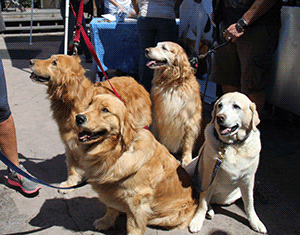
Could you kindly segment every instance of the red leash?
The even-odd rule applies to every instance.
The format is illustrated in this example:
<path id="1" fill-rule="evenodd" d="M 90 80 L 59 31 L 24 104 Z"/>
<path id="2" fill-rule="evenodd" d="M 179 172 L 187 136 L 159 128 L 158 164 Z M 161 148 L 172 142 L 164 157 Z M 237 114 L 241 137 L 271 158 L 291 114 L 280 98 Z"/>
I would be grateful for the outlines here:
<path id="1" fill-rule="evenodd" d="M 119 95 L 115 89 L 112 85 L 107 76 L 95 51 L 84 29 L 83 30 L 82 24 L 83 12 L 84 0 L 81 0 L 78 13 L 78 18 L 71 3 L 70 4 L 71 8 L 76 19 L 76 29 L 74 39 L 74 47 L 75 49 L 79 45 L 80 39 L 80 32 L 90 52 L 98 66 L 100 67 L 101 71 L 110 85 L 114 93 L 120 100 L 124 102 Z"/>

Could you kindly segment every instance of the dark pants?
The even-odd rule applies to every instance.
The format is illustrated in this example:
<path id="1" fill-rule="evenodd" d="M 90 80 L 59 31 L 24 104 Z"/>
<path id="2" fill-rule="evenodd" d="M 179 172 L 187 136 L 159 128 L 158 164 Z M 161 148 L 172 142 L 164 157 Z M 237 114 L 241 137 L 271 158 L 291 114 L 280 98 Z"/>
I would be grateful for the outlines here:
<path id="1" fill-rule="evenodd" d="M 176 25 L 176 21 L 171 19 L 156 18 L 146 17 L 139 17 L 137 21 L 137 25 L 140 45 L 141 50 L 139 68 L 139 82 L 150 92 L 153 75 L 153 71 L 146 66 L 147 60 L 145 56 L 145 48 L 152 47 L 156 46 L 157 42 L 167 41 L 178 42 L 178 29 Z"/>

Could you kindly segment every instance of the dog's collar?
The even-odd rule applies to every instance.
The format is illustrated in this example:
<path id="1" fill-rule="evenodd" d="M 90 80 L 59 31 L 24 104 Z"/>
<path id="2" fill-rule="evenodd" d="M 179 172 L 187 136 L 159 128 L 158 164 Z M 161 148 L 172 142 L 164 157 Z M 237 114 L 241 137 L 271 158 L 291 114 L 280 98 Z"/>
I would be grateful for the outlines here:
<path id="1" fill-rule="evenodd" d="M 214 133 L 213 133 L 215 138 L 219 141 L 222 142 L 223 145 L 229 145 L 240 144 L 246 141 L 250 135 L 250 133 L 248 132 L 245 138 L 241 140 L 237 140 L 232 143 L 228 143 L 223 141 L 220 139 L 218 134 L 215 128 L 214 129 Z"/>

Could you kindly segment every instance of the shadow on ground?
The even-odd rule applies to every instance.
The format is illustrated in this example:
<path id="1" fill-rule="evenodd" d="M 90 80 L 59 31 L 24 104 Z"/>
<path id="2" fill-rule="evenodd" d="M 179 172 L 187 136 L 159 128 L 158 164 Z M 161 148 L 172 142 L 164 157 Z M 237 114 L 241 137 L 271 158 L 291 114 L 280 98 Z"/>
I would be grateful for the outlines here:
<path id="1" fill-rule="evenodd" d="M 67 169 L 65 161 L 66 158 L 64 154 L 60 154 L 48 160 L 35 158 L 31 159 L 26 157 L 21 154 L 19 154 L 19 158 L 25 167 L 32 175 L 41 180 L 49 184 L 60 183 L 66 180 L 67 178 Z M 0 184 L 5 182 L 4 177 L 4 175 L 7 176 L 7 170 L 1 170 L 0 173 L 2 180 L 0 180 Z"/>
<path id="2" fill-rule="evenodd" d="M 60 226 L 72 231 L 80 232 L 87 231 L 96 231 L 93 225 L 94 221 L 104 216 L 106 210 L 106 206 L 100 202 L 97 198 L 76 197 L 71 199 L 58 199 L 58 198 L 46 200 L 37 216 L 32 219 L 29 223 L 33 226 L 39 227 L 45 229 L 54 226 Z M 108 235 L 121 235 L 126 234 L 126 215 L 122 215 L 117 219 L 115 227 L 106 231 L 101 232 Z"/>
<path id="3" fill-rule="evenodd" d="M 45 36 L 34 36 L 32 39 L 32 45 L 29 44 L 30 39 L 28 36 L 16 37 L 5 37 L 5 41 L 8 53 L 11 59 L 13 67 L 19 68 L 20 69 L 29 68 L 29 60 L 37 58 L 38 59 L 47 59 L 52 55 L 58 53 L 59 46 L 62 40 L 63 40 L 63 36 L 51 35 Z M 0 52 L 2 57 L 8 56 Z M 1 58 L 4 59 L 6 58 Z"/>

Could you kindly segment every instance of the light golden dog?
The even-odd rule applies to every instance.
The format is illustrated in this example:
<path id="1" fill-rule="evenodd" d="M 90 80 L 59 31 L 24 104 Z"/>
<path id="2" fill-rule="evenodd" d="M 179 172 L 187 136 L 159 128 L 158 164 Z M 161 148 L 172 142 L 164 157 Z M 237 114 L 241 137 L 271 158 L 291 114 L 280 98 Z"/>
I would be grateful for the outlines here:
<path id="1" fill-rule="evenodd" d="M 47 92 L 51 102 L 51 109 L 53 112 L 53 117 L 58 124 L 60 135 L 66 147 L 66 159 L 68 171 L 68 179 L 60 185 L 63 187 L 68 187 L 78 184 L 82 179 L 84 171 L 82 171 L 78 161 L 78 129 L 75 123 L 75 115 L 86 109 L 95 94 L 108 93 L 113 93 L 107 81 L 93 85 L 84 75 L 85 71 L 80 64 L 79 57 L 64 55 L 54 55 L 46 60 L 31 60 L 30 64 L 33 72 L 31 76 L 32 80 L 48 85 Z M 131 77 L 115 77 L 109 80 L 125 103 L 128 110 L 139 124 L 146 126 L 151 125 L 151 102 L 149 93 Z M 64 194 L 69 190 L 59 190 Z"/>
<path id="2" fill-rule="evenodd" d="M 162 144 L 166 146 L 172 154 L 182 150 L 182 156 L 181 160 L 183 166 L 187 165 L 192 159 L 192 153 L 195 142 L 200 132 L 202 115 L 202 104 L 200 94 L 200 88 L 186 54 L 182 48 L 178 44 L 171 42 L 159 42 L 156 47 L 148 48 L 145 51 L 146 57 L 152 60 L 147 64 L 149 68 L 154 69 L 154 77 L 152 83 L 151 97 L 153 106 L 153 122 L 151 129 L 156 137 Z"/>
<path id="3" fill-rule="evenodd" d="M 184 228 L 189 224 L 196 210 L 198 203 L 198 194 L 193 185 L 191 178 L 164 146 L 156 140 L 150 131 L 136 125 L 122 102 L 112 95 L 102 94 L 94 97 L 92 103 L 87 110 L 76 116 L 76 123 L 82 130 L 78 137 L 82 144 L 82 154 L 81 162 L 85 170 L 88 181 L 99 196 L 99 200 L 107 205 L 107 212 L 105 216 L 94 223 L 97 230 L 106 230 L 113 226 L 120 211 L 127 214 L 127 234 L 133 235 L 143 234 L 147 225 L 156 225 L 168 228 Z"/>
<path id="4" fill-rule="evenodd" d="M 251 227 L 254 230 L 261 233 L 266 233 L 267 231 L 265 227 L 256 214 L 254 209 L 253 192 L 255 175 L 259 162 L 259 157 L 261 148 L 260 133 L 256 126 L 260 123 L 255 104 L 250 101 L 247 96 L 237 92 L 225 94 L 215 103 L 211 123 L 205 128 L 205 142 L 200 152 L 200 158 L 198 166 L 198 177 L 203 191 L 200 196 L 199 208 L 189 227 L 191 232 L 196 232 L 200 230 L 204 221 L 206 214 L 212 218 L 214 215 L 212 208 L 208 209 L 210 203 L 226 205 L 234 202 L 241 197 L 244 203 L 244 207 Z M 219 171 L 211 184 L 213 173 L 217 159 L 223 159 Z"/>

